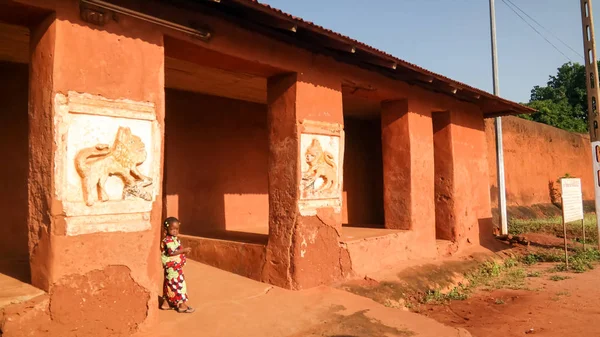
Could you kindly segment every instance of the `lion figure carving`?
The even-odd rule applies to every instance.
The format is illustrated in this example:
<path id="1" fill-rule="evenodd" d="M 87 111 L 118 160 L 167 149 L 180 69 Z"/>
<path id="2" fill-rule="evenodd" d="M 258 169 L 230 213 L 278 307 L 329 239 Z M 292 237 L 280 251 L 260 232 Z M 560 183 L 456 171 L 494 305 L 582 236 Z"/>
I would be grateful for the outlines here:
<path id="1" fill-rule="evenodd" d="M 140 137 L 133 135 L 129 127 L 119 127 L 115 140 L 112 147 L 107 144 L 98 144 L 93 147 L 83 149 L 78 152 L 75 158 L 76 169 L 82 180 L 83 195 L 86 205 L 92 206 L 96 200 L 105 201 L 109 199 L 105 189 L 105 183 L 110 176 L 116 176 L 122 179 L 124 183 L 123 198 L 137 197 L 151 202 L 152 196 L 143 189 L 152 184 L 152 178 L 144 176 L 137 168 L 146 160 L 147 156 L 144 144 Z"/>
<path id="2" fill-rule="evenodd" d="M 337 167 L 332 154 L 323 150 L 321 145 L 318 139 L 313 139 L 310 145 L 305 152 L 305 158 L 308 168 L 302 175 L 305 190 L 311 193 L 329 193 L 335 190 L 338 184 L 337 177 Z M 323 180 L 321 184 L 317 186 L 317 180 L 319 179 Z"/>

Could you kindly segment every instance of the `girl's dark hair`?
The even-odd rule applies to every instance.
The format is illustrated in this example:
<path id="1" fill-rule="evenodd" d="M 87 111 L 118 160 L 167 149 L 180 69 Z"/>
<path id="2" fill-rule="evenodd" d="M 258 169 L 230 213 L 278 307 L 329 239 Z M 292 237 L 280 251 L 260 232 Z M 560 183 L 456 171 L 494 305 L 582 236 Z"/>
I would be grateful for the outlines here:
<path id="1" fill-rule="evenodd" d="M 175 223 L 180 222 L 177 218 L 173 217 L 167 217 L 163 223 L 164 228 L 169 228 L 171 224 Z"/>

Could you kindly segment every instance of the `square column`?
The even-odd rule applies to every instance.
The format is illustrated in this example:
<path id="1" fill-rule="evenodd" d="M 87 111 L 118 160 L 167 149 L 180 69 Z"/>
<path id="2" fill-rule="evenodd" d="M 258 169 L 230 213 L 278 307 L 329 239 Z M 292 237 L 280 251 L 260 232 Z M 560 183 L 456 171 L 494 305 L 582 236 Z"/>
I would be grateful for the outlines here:
<path id="1" fill-rule="evenodd" d="M 436 239 L 455 241 L 457 237 L 455 199 L 455 189 L 454 160 L 453 141 L 452 132 L 454 126 L 452 123 L 452 113 L 449 111 L 439 111 L 433 113 L 432 117 L 433 121 L 434 143 L 435 179 L 435 204 L 436 226 Z"/>
<path id="2" fill-rule="evenodd" d="M 424 240 L 435 240 L 434 166 L 433 141 L 433 130 L 431 112 L 416 101 L 401 100 L 382 102 L 382 147 L 384 178 L 384 202 L 385 228 L 392 229 L 412 230 L 418 232 L 418 236 Z"/>
<path id="3" fill-rule="evenodd" d="M 346 251 L 340 248 L 342 171 L 343 155 L 343 125 L 341 84 L 327 79 L 305 75 L 291 74 L 273 77 L 268 80 L 269 169 L 269 238 L 266 261 L 263 271 L 263 280 L 275 285 L 292 289 L 300 289 L 330 283 L 342 278 L 349 265 Z"/>
<path id="4" fill-rule="evenodd" d="M 118 22 L 111 20 L 103 26 L 91 26 L 80 19 L 79 1 L 65 1 L 56 6 L 55 13 L 32 31 L 31 42 L 29 117 L 29 243 L 32 284 L 50 293 L 50 312 L 52 319 L 70 323 L 84 334 L 89 322 L 105 322 L 107 329 L 125 334 L 149 328 L 157 319 L 157 299 L 162 280 L 159 250 L 161 223 L 162 149 L 164 124 L 164 56 L 161 32 L 148 24 L 126 16 L 119 16 Z M 103 319 L 106 311 L 121 319 L 109 322 Z M 99 304 L 103 306 L 103 314 L 97 311 Z"/>
<path id="5" fill-rule="evenodd" d="M 453 206 L 455 217 L 455 233 L 452 239 L 461 244 L 468 242 L 472 244 L 486 244 L 488 240 L 493 240 L 493 227 L 489 187 L 488 154 L 483 114 L 477 106 L 462 104 L 451 111 L 451 121 L 450 128 L 453 157 Z"/>

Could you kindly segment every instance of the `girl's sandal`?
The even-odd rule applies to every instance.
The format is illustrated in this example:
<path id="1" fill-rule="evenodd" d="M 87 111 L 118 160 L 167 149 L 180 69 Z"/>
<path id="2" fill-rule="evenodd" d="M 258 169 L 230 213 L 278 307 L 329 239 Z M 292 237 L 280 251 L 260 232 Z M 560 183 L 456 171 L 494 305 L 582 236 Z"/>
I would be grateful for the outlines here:
<path id="1" fill-rule="evenodd" d="M 191 313 L 195 312 L 195 309 L 191 307 L 187 307 L 186 309 L 178 308 L 177 307 L 177 312 L 180 313 Z"/>

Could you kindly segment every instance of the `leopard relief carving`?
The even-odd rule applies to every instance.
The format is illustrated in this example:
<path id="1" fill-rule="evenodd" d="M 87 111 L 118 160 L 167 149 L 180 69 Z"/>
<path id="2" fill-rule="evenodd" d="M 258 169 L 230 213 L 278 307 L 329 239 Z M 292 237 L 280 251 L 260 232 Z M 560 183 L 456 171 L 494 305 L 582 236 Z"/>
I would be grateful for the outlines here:
<path id="1" fill-rule="evenodd" d="M 152 201 L 152 195 L 144 189 L 152 184 L 152 179 L 142 174 L 137 168 L 147 159 L 147 153 L 143 142 L 140 137 L 133 135 L 129 127 L 119 127 L 113 146 L 106 144 L 97 144 L 96 146 L 80 150 L 75 157 L 75 163 L 77 171 L 82 180 L 83 195 L 86 205 L 91 206 L 98 200 L 105 202 L 109 199 L 105 186 L 107 179 L 112 176 L 117 176 L 124 181 L 123 199 L 140 198 L 148 201 Z"/>
<path id="2" fill-rule="evenodd" d="M 310 146 L 307 149 L 305 153 L 305 158 L 308 168 L 302 175 L 304 190 L 311 194 L 332 193 L 338 185 L 337 172 L 337 166 L 335 162 L 334 157 L 331 153 L 324 151 L 318 139 L 313 139 Z M 320 179 L 320 185 L 316 181 Z"/>

